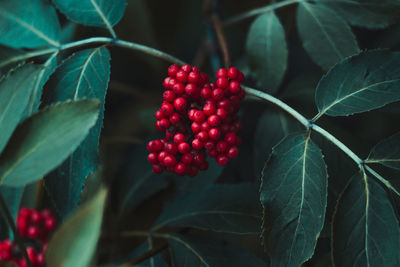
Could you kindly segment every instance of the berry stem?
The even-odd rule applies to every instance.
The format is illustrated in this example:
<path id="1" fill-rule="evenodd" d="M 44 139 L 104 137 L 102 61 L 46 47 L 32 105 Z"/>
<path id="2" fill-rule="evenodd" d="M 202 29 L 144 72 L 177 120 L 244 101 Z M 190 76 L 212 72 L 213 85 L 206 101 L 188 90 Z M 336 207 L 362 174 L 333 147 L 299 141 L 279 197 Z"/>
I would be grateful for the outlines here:
<path id="1" fill-rule="evenodd" d="M 24 244 L 20 235 L 19 234 L 15 224 L 12 216 L 3 197 L 1 193 L 0 194 L 0 205 L 7 219 L 8 223 L 12 230 L 14 235 L 15 240 L 20 249 L 21 249 L 23 256 L 25 259 L 29 267 L 33 267 L 32 263 L 29 258 L 27 253 L 26 248 Z"/>
<path id="2" fill-rule="evenodd" d="M 274 10 L 283 7 L 300 2 L 306 2 L 309 0 L 286 0 L 284 1 L 271 4 L 258 8 L 245 12 L 222 21 L 222 26 L 227 26 L 238 22 L 248 18 Z"/>
<path id="3" fill-rule="evenodd" d="M 212 22 L 213 26 L 217 36 L 218 42 L 222 52 L 224 59 L 225 68 L 229 68 L 231 64 L 228 47 L 225 36 L 224 35 L 221 23 L 219 18 L 217 14 L 215 13 L 213 14 L 212 14 L 210 18 Z"/>

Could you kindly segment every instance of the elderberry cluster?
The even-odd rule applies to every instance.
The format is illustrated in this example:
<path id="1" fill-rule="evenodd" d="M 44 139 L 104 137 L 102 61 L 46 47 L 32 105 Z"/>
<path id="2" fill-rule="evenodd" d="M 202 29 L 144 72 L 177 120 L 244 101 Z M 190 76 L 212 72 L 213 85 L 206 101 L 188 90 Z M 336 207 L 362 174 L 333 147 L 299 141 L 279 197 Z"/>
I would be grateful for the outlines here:
<path id="1" fill-rule="evenodd" d="M 165 90 L 163 96 L 164 101 L 159 110 L 154 114 L 157 120 L 155 124 L 156 129 L 165 132 L 165 138 L 148 142 L 147 147 L 149 151 L 148 161 L 153 164 L 153 171 L 158 174 L 166 170 L 181 175 L 195 176 L 199 171 L 208 169 L 207 155 L 216 158 L 216 162 L 222 166 L 228 163 L 229 159 L 237 156 L 241 140 L 237 133 L 243 128 L 237 114 L 239 110 L 241 100 L 244 98 L 245 93 L 240 84 L 244 81 L 244 76 L 235 66 L 228 69 L 221 68 L 216 72 L 217 79 L 215 83 L 209 83 L 207 75 L 200 72 L 198 68 L 187 65 L 180 66 L 173 64 L 168 69 L 168 76 L 163 83 Z"/>
<path id="2" fill-rule="evenodd" d="M 44 210 L 40 212 L 38 210 L 29 208 L 22 208 L 17 218 L 17 229 L 24 242 L 28 256 L 33 266 L 39 267 L 44 266 L 45 256 L 49 238 L 56 226 L 56 221 L 51 211 L 49 210 Z M 18 245 L 13 242 L 9 239 L 0 241 L 0 260 L 5 261 L 12 262 L 18 266 L 24 267 L 28 266 L 26 261 Z"/>

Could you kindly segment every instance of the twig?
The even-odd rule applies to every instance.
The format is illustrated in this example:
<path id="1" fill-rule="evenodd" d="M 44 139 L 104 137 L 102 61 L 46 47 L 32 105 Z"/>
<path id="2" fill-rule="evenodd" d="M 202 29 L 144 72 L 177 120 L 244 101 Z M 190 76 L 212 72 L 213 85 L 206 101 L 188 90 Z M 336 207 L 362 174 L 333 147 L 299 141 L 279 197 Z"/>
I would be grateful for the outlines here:
<path id="1" fill-rule="evenodd" d="M 224 63 L 226 68 L 228 68 L 231 64 L 228 47 L 222 28 L 221 23 L 217 14 L 215 13 L 213 14 L 212 14 L 210 18 L 216 33 L 219 45 L 221 49 L 224 59 Z"/>
<path id="2" fill-rule="evenodd" d="M 3 197 L 1 193 L 0 194 L 0 204 L 2 209 L 6 216 L 8 223 L 12 230 L 13 231 L 15 240 L 20 249 L 21 249 L 23 256 L 25 259 L 29 267 L 33 267 L 33 266 L 28 256 L 25 245 L 24 244 L 21 237 L 18 232 L 12 216 Z"/>
<path id="3" fill-rule="evenodd" d="M 136 257 L 129 262 L 122 265 L 119 267 L 124 267 L 133 266 L 142 262 L 152 257 L 161 252 L 167 248 L 168 248 L 168 244 L 166 241 L 165 243 L 146 252 Z"/>

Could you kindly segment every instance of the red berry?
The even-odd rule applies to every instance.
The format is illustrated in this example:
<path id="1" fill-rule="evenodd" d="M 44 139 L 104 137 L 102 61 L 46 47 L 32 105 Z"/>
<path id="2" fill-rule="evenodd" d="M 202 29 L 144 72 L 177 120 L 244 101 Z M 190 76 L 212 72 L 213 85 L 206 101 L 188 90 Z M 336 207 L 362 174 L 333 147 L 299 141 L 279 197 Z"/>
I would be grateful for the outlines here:
<path id="1" fill-rule="evenodd" d="M 199 150 L 203 148 L 204 144 L 203 142 L 202 142 L 198 139 L 194 139 L 192 142 L 192 147 L 197 150 Z"/>
<path id="2" fill-rule="evenodd" d="M 154 173 L 159 174 L 161 174 L 163 171 L 163 167 L 161 165 L 157 164 L 153 165 L 152 169 Z"/>
<path id="3" fill-rule="evenodd" d="M 164 145 L 160 142 L 162 141 L 157 140 L 153 140 L 153 141 L 148 142 L 147 147 L 148 151 L 151 152 L 157 152 L 162 150 L 163 146 Z"/>
<path id="4" fill-rule="evenodd" d="M 190 150 L 190 145 L 188 144 L 189 143 L 183 142 L 179 144 L 178 147 L 178 151 L 183 154 L 188 153 Z"/>
<path id="5" fill-rule="evenodd" d="M 167 155 L 164 159 L 163 161 L 166 166 L 169 167 L 174 167 L 176 164 L 176 158 L 172 155 Z"/>
<path id="6" fill-rule="evenodd" d="M 193 159 L 193 163 L 198 166 L 200 166 L 205 160 L 204 156 L 201 154 L 196 154 Z"/>
<path id="7" fill-rule="evenodd" d="M 162 112 L 165 117 L 166 115 L 166 117 L 171 115 L 172 114 L 174 110 L 173 106 L 169 103 L 168 102 L 164 102 L 161 106 L 161 112 Z"/>
<path id="8" fill-rule="evenodd" d="M 175 94 L 174 92 L 170 90 L 165 90 L 167 91 L 164 91 L 163 95 L 163 99 L 168 102 L 172 102 L 171 103 L 175 100 Z"/>
<path id="9" fill-rule="evenodd" d="M 176 83 L 172 88 L 174 93 L 176 94 L 174 95 L 181 95 L 185 93 L 185 86 L 181 83 Z"/>
<path id="10" fill-rule="evenodd" d="M 225 109 L 221 108 L 219 108 L 218 110 L 217 108 L 216 114 L 221 120 L 225 120 L 225 119 L 227 116 L 227 111 Z"/>
<path id="11" fill-rule="evenodd" d="M 170 154 L 174 155 L 176 154 L 178 150 L 176 145 L 172 143 L 168 143 L 166 144 L 165 145 L 165 151 Z"/>
<path id="12" fill-rule="evenodd" d="M 210 88 L 208 87 L 204 87 L 202 88 L 200 93 L 202 98 L 207 99 L 211 98 L 212 94 L 212 92 Z"/>
<path id="13" fill-rule="evenodd" d="M 180 120 L 180 116 L 179 114 L 175 112 L 175 113 L 172 114 L 169 118 L 169 120 L 171 124 L 175 124 L 179 122 Z"/>
<path id="14" fill-rule="evenodd" d="M 173 88 L 173 87 L 177 82 L 177 80 L 173 78 L 170 78 L 169 81 L 167 89 L 168 87 L 168 89 Z"/>
<path id="15" fill-rule="evenodd" d="M 221 100 L 224 96 L 224 92 L 223 89 L 219 88 L 217 88 L 212 91 L 212 95 L 213 99 L 217 101 Z"/>
<path id="16" fill-rule="evenodd" d="M 154 153 L 150 153 L 148 156 L 148 158 L 147 158 L 150 163 L 154 164 L 158 163 L 158 154 Z"/>
<path id="17" fill-rule="evenodd" d="M 34 248 L 29 246 L 29 247 L 26 248 L 26 251 L 31 262 L 34 266 L 37 266 L 37 259 L 36 261 L 37 256 L 36 252 Z"/>
<path id="18" fill-rule="evenodd" d="M 207 131 L 207 133 L 210 128 L 210 126 L 207 121 L 204 121 L 201 125 L 201 130 L 203 131 Z"/>
<path id="19" fill-rule="evenodd" d="M 185 141 L 186 140 L 185 136 L 181 133 L 178 133 L 174 135 L 174 142 L 177 144 L 179 144 Z"/>
<path id="20" fill-rule="evenodd" d="M 222 108 L 226 110 L 228 110 L 231 106 L 231 102 L 227 99 L 223 99 L 219 101 L 218 104 L 218 108 Z"/>
<path id="21" fill-rule="evenodd" d="M 240 72 L 239 71 L 238 76 L 236 80 L 240 83 L 242 83 L 243 82 L 245 78 L 242 72 Z"/>
<path id="22" fill-rule="evenodd" d="M 223 155 L 218 155 L 216 159 L 218 164 L 222 166 L 226 165 L 227 164 L 229 159 L 228 158 L 227 156 Z"/>
<path id="23" fill-rule="evenodd" d="M 176 79 L 178 82 L 185 83 L 187 82 L 188 75 L 185 71 L 181 70 L 177 72 L 176 75 Z"/>
<path id="24" fill-rule="evenodd" d="M 210 141 L 207 141 L 204 146 L 207 150 L 210 150 L 214 148 L 214 142 Z"/>
<path id="25" fill-rule="evenodd" d="M 180 70 L 180 67 L 176 64 L 172 64 L 174 65 L 169 66 L 168 71 L 168 75 L 172 77 L 175 77 L 176 73 Z"/>
<path id="26" fill-rule="evenodd" d="M 192 83 L 188 83 L 185 87 L 185 92 L 190 96 L 195 97 L 197 93 L 198 87 L 197 89 L 197 85 Z"/>
<path id="27" fill-rule="evenodd" d="M 192 177 L 196 176 L 198 172 L 198 168 L 195 166 L 189 166 L 188 171 L 187 169 L 187 174 Z"/>
<path id="28" fill-rule="evenodd" d="M 218 151 L 218 152 L 222 153 L 226 151 L 228 148 L 229 144 L 225 141 L 219 141 L 216 146 Z"/>
<path id="29" fill-rule="evenodd" d="M 162 119 L 158 121 L 159 125 L 160 128 L 163 129 L 167 129 L 170 125 L 170 123 L 168 119 L 162 118 L 164 119 Z"/>
<path id="30" fill-rule="evenodd" d="M 38 236 L 39 238 L 40 232 L 38 228 L 39 227 L 33 226 L 29 226 L 31 227 L 28 227 L 27 233 L 28 237 L 32 238 L 33 239 L 37 238 Z"/>
<path id="31" fill-rule="evenodd" d="M 218 155 L 218 151 L 216 149 L 212 149 L 208 151 L 208 155 L 211 157 L 217 157 Z"/>
<path id="32" fill-rule="evenodd" d="M 217 71 L 216 76 L 219 78 L 223 78 L 227 77 L 228 72 L 227 71 L 226 69 L 222 68 L 221 68 Z"/>
<path id="33" fill-rule="evenodd" d="M 239 74 L 239 70 L 235 67 L 231 67 L 230 69 L 229 67 L 227 74 L 229 78 L 233 80 L 237 79 L 237 78 Z"/>
<path id="34" fill-rule="evenodd" d="M 233 94 L 237 94 L 239 93 L 241 88 L 240 87 L 240 83 L 236 81 L 231 81 L 229 84 L 229 91 Z"/>
<path id="35" fill-rule="evenodd" d="M 28 218 L 31 214 L 32 210 L 29 208 L 22 208 L 19 213 L 18 217 L 20 218 L 21 217 Z"/>
<path id="36" fill-rule="evenodd" d="M 188 165 L 192 163 L 193 159 L 193 158 L 192 154 L 188 153 L 187 153 L 183 155 L 182 155 L 181 159 L 184 164 Z"/>
<path id="37" fill-rule="evenodd" d="M 216 115 L 211 115 L 210 117 L 209 115 L 207 122 L 212 126 L 218 126 L 220 123 L 220 118 Z"/>
<path id="38" fill-rule="evenodd" d="M 184 97 L 178 97 L 180 98 L 176 98 L 174 102 L 174 106 L 176 110 L 180 111 L 184 111 L 186 109 L 187 103 L 186 99 L 182 98 Z"/>
<path id="39" fill-rule="evenodd" d="M 200 140 L 200 141 L 204 143 L 205 142 L 208 140 L 208 133 L 206 131 L 203 131 L 199 132 L 196 136 L 196 138 Z"/>
<path id="40" fill-rule="evenodd" d="M 238 155 L 239 151 L 237 147 L 235 146 L 233 146 L 229 148 L 227 154 L 228 157 L 230 158 L 234 158 Z"/>
<path id="41" fill-rule="evenodd" d="M 164 116 L 162 112 L 160 111 L 162 110 L 158 110 L 155 114 L 155 116 L 157 120 L 161 120 Z"/>
<path id="42" fill-rule="evenodd" d="M 37 266 L 43 266 L 45 261 L 45 258 L 44 253 L 39 253 L 38 255 L 37 253 L 36 260 Z"/>
<path id="43" fill-rule="evenodd" d="M 191 83 L 198 83 L 200 80 L 200 74 L 197 72 L 193 72 L 193 71 L 189 73 L 188 77 L 188 81 Z"/>
<path id="44" fill-rule="evenodd" d="M 229 83 L 228 79 L 224 78 L 218 78 L 216 82 L 217 87 L 222 88 L 220 89 L 224 89 L 228 87 Z"/>
<path id="45" fill-rule="evenodd" d="M 192 67 L 190 65 L 186 64 L 182 66 L 181 69 L 182 70 L 188 73 L 192 70 Z"/>
<path id="46" fill-rule="evenodd" d="M 203 111 L 206 116 L 209 116 L 215 113 L 216 112 L 216 108 L 215 104 L 211 103 L 206 103 L 203 107 Z"/>
<path id="47" fill-rule="evenodd" d="M 186 165 L 183 163 L 180 163 L 176 164 L 176 165 L 174 170 L 176 174 L 180 175 L 184 175 L 186 171 Z"/>
<path id="48" fill-rule="evenodd" d="M 197 122 L 193 122 L 191 125 L 191 130 L 192 128 L 193 133 L 197 133 L 201 131 L 201 124 Z"/>
<path id="49" fill-rule="evenodd" d="M 220 137 L 220 131 L 216 128 L 211 128 L 208 133 L 209 138 L 213 140 L 218 140 Z"/>
<path id="50" fill-rule="evenodd" d="M 167 152 L 163 151 L 161 151 L 158 155 L 158 160 L 159 162 L 163 162 L 164 158 L 168 155 Z"/>
<path id="51" fill-rule="evenodd" d="M 205 116 L 203 112 L 199 110 L 198 110 L 194 112 L 193 116 L 193 120 L 196 122 L 203 122 L 205 118 Z"/>
<path id="52" fill-rule="evenodd" d="M 170 77 L 166 77 L 168 78 L 165 78 L 163 82 L 163 86 L 166 88 L 170 88 L 169 83 L 171 78 Z"/>
<path id="53" fill-rule="evenodd" d="M 227 142 L 228 142 L 229 145 L 235 145 L 236 143 L 236 139 L 237 141 L 236 135 L 233 133 L 227 133 L 225 136 L 224 140 Z"/>

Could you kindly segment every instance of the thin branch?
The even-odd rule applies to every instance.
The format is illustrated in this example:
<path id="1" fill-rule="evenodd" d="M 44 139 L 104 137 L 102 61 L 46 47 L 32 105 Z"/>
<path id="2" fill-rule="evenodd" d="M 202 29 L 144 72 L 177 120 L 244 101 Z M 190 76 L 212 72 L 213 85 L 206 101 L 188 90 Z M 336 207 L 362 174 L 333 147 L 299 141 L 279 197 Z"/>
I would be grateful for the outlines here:
<path id="1" fill-rule="evenodd" d="M 168 248 L 168 244 L 166 241 L 165 243 L 146 252 L 136 257 L 129 262 L 126 263 L 120 266 L 121 267 L 125 267 L 134 266 L 152 257 L 161 252 L 167 248 Z"/>
<path id="2" fill-rule="evenodd" d="M 15 240 L 17 244 L 22 252 L 23 256 L 27 263 L 29 267 L 33 267 L 33 266 L 28 256 L 25 245 L 24 244 L 20 235 L 19 234 L 15 224 L 12 216 L 3 197 L 1 193 L 0 194 L 0 204 L 1 208 L 5 214 L 9 225 L 11 228 L 13 232 Z"/>
<path id="3" fill-rule="evenodd" d="M 223 21 L 222 24 L 223 26 L 227 26 L 238 22 L 248 18 L 274 10 L 283 7 L 300 2 L 304 1 L 308 1 L 306 0 L 286 0 L 281 2 L 270 4 L 266 6 L 254 9 L 238 15 L 234 16 Z"/>
<path id="4" fill-rule="evenodd" d="M 210 18 L 217 36 L 218 42 L 222 52 L 224 59 L 224 63 L 226 68 L 230 67 L 231 63 L 229 53 L 228 47 L 225 36 L 223 32 L 223 31 L 220 20 L 217 14 L 212 14 Z"/>

